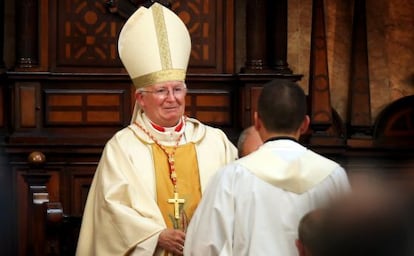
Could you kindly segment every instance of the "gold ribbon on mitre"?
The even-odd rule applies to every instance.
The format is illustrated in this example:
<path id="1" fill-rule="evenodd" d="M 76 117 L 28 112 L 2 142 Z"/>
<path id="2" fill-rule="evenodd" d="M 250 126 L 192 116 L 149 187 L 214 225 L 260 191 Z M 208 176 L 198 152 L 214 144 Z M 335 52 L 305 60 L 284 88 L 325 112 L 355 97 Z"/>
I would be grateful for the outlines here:
<path id="1" fill-rule="evenodd" d="M 120 58 L 130 77 L 134 85 L 137 89 L 163 82 L 172 81 L 185 81 L 186 73 L 191 50 L 191 39 L 188 31 L 184 23 L 174 12 L 160 4 L 155 3 L 148 8 L 142 6 L 130 16 L 124 25 L 120 33 L 118 43 L 118 49 Z M 133 116 L 137 115 L 137 103 L 136 105 Z"/>

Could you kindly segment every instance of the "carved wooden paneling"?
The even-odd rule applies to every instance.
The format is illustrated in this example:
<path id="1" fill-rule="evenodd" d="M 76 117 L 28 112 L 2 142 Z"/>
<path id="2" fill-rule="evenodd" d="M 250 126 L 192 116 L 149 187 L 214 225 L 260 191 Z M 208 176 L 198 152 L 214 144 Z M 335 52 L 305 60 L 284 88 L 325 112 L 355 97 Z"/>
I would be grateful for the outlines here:
<path id="1" fill-rule="evenodd" d="M 37 230 L 42 227 L 38 225 L 38 206 L 42 203 L 35 200 L 36 191 L 44 187 L 49 195 L 41 200 L 59 201 L 60 200 L 59 191 L 59 170 L 42 170 L 19 168 L 15 170 L 16 177 L 15 178 L 16 184 L 15 191 L 17 206 L 17 233 L 17 237 L 19 237 L 18 255 L 41 255 L 42 251 L 42 243 L 45 241 L 39 241 L 39 235 L 42 231 Z"/>
<path id="2" fill-rule="evenodd" d="M 18 117 L 19 122 L 17 125 L 18 127 L 27 128 L 36 128 L 37 124 L 37 112 L 39 104 L 37 95 L 39 86 L 39 83 L 33 82 L 21 82 L 23 83 L 18 83 L 16 87 L 18 91 L 17 98 L 19 113 Z"/>
<path id="3" fill-rule="evenodd" d="M 12 94 L 15 104 L 11 110 L 14 115 L 14 128 L 9 140 L 14 143 L 52 143 L 54 142 L 75 144 L 84 143 L 93 143 L 94 140 L 103 143 L 114 133 L 130 123 L 132 92 L 129 80 L 119 82 L 117 76 L 110 79 L 100 78 L 89 79 L 90 77 L 86 76 L 81 78 L 62 80 L 58 79 L 52 80 L 43 77 L 37 82 L 25 81 L 17 82 Z M 28 131 L 36 131 L 36 136 L 31 135 Z"/>
<path id="4" fill-rule="evenodd" d="M 190 74 L 187 77 L 187 83 L 188 91 L 186 99 L 186 115 L 192 117 L 196 118 L 207 124 L 220 127 L 234 128 L 237 124 L 239 114 L 236 110 L 238 102 L 236 96 L 238 92 L 238 89 L 235 85 L 235 78 L 233 75 L 213 74 L 196 75 Z"/>
<path id="5" fill-rule="evenodd" d="M 107 6 L 110 12 L 118 15 L 125 20 L 141 6 L 148 7 L 154 2 L 158 2 L 171 9 L 183 20 L 189 30 L 192 41 L 192 49 L 189 66 L 190 73 L 234 73 L 234 0 L 228 0 L 224 1 L 216 0 L 169 1 L 169 0 L 146 1 L 142 0 L 106 0 Z"/>
<path id="6" fill-rule="evenodd" d="M 262 87 L 252 86 L 250 89 L 250 119 L 251 123 L 249 124 L 254 124 L 254 113 L 257 112 L 257 103 L 259 99 L 260 94 L 262 90 Z"/>
<path id="7" fill-rule="evenodd" d="M 125 91 L 121 90 L 86 90 L 56 89 L 44 90 L 45 98 L 45 125 L 49 126 L 54 125 L 75 125 L 79 126 L 100 125 L 121 125 L 125 122 L 124 117 L 124 107 L 122 104 L 125 100 Z"/>
<path id="8" fill-rule="evenodd" d="M 232 124 L 232 119 L 230 114 L 232 111 L 232 96 L 229 91 L 222 89 L 209 90 L 197 89 L 191 89 L 187 95 L 186 100 L 186 115 L 192 117 L 199 119 L 202 122 L 207 123 L 213 125 L 217 125 L 228 126 Z"/>
<path id="9" fill-rule="evenodd" d="M 83 166 L 71 167 L 67 168 L 68 178 L 68 189 L 70 189 L 70 198 L 66 198 L 69 200 L 64 205 L 65 213 L 69 214 L 73 216 L 82 216 L 87 197 L 92 180 L 96 169 L 96 165 L 92 165 L 90 166 Z"/>
<path id="10" fill-rule="evenodd" d="M 93 70 L 116 70 L 125 72 L 118 56 L 117 45 L 118 35 L 125 20 L 122 16 L 113 15 L 106 7 L 105 1 L 79 0 L 75 1 L 69 0 L 51 2 L 50 8 L 52 21 L 55 17 L 56 22 L 52 24 L 52 31 L 56 32 L 52 41 L 54 52 L 49 52 L 52 56 L 52 69 L 56 71 L 70 71 L 87 72 Z M 233 0 L 227 1 L 195 0 L 193 1 L 174 1 L 172 8 L 185 23 L 191 35 L 192 43 L 192 49 L 189 67 L 189 73 L 234 73 L 234 35 L 233 12 L 234 4 Z"/>
<path id="11" fill-rule="evenodd" d="M 221 15 L 217 11 L 218 6 L 216 1 L 199 0 L 197 1 L 177 1 L 173 4 L 173 8 L 184 22 L 190 32 L 192 41 L 191 64 L 196 67 L 215 68 L 221 68 L 219 67 L 215 67 L 217 64 L 217 56 L 216 52 L 222 47 L 222 42 L 217 40 L 216 28 L 217 28 L 222 24 L 217 24 L 217 15 Z"/>
<path id="12" fill-rule="evenodd" d="M 65 0 L 63 1 L 56 1 L 56 10 L 51 10 L 56 12 L 56 68 L 78 68 L 79 72 L 82 72 L 82 67 L 95 68 L 121 68 L 122 65 L 118 57 L 117 45 L 118 35 L 123 23 L 121 19 L 114 15 L 111 15 L 105 6 L 104 1 L 86 0 Z"/>

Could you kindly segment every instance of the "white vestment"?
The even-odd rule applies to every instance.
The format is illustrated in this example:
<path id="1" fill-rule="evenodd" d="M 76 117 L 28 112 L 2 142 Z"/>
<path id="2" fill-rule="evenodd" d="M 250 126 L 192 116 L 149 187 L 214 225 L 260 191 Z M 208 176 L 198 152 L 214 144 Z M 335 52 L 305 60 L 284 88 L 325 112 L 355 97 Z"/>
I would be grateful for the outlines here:
<path id="1" fill-rule="evenodd" d="M 295 241 L 297 234 L 298 224 L 302 216 L 312 209 L 322 206 L 333 198 L 349 191 L 350 187 L 347 175 L 343 168 L 336 163 L 311 151 L 291 140 L 277 140 L 265 143 L 256 151 L 224 167 L 212 178 L 188 227 L 184 249 L 184 256 L 232 255 L 247 255 L 258 256 L 262 255 L 285 256 L 298 255 Z"/>
<path id="2" fill-rule="evenodd" d="M 157 204 L 157 191 L 151 146 L 154 142 L 151 138 L 135 125 L 131 124 L 130 126 L 118 132 L 107 142 L 93 180 L 85 207 L 76 256 L 111 256 L 132 254 L 137 255 L 164 255 L 164 251 L 157 247 L 158 237 L 161 231 L 167 227 Z M 204 125 L 195 119 L 187 118 L 184 125 L 182 143 L 194 143 L 197 156 L 201 190 L 203 191 L 209 180 L 216 171 L 237 158 L 237 150 L 221 130 Z M 168 146 L 174 144 L 179 134 L 160 134 L 156 134 L 158 141 Z M 147 123 L 141 115 L 137 117 L 137 122 L 150 129 Z"/>

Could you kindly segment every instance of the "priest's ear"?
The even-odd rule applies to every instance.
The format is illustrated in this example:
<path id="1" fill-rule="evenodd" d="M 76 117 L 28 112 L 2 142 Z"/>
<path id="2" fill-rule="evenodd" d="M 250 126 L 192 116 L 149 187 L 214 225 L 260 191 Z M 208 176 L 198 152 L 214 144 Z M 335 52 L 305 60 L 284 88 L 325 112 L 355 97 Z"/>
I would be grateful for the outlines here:
<path id="1" fill-rule="evenodd" d="M 306 254 L 304 246 L 302 242 L 298 239 L 297 238 L 295 242 L 296 246 L 297 250 L 298 250 L 299 256 L 306 256 Z"/>
<path id="2" fill-rule="evenodd" d="M 257 131 L 261 131 L 260 130 L 263 126 L 263 124 L 259 116 L 257 111 L 255 111 L 254 114 L 254 126 Z"/>
<path id="3" fill-rule="evenodd" d="M 299 129 L 301 135 L 306 133 L 308 130 L 310 123 L 310 117 L 307 115 L 306 115 Z"/>
<path id="4" fill-rule="evenodd" d="M 136 103 L 137 101 L 138 103 L 141 107 L 146 103 L 143 100 L 143 93 L 140 89 L 136 89 L 135 94 Z"/>
<path id="5" fill-rule="evenodd" d="M 261 139 L 264 140 L 266 132 L 265 127 L 262 120 L 256 110 L 254 113 L 254 127 L 258 133 Z"/>

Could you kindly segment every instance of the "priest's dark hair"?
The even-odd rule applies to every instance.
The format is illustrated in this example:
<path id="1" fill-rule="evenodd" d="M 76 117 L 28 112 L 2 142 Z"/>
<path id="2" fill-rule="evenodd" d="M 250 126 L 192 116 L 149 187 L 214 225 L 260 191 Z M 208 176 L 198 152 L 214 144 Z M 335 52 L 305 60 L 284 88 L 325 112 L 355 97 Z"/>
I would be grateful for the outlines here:
<path id="1" fill-rule="evenodd" d="M 258 115 L 262 121 L 267 130 L 275 132 L 291 133 L 297 131 L 300 127 L 307 113 L 306 98 L 304 90 L 295 82 L 289 80 L 275 79 L 265 84 L 259 97 L 258 104 Z"/>

